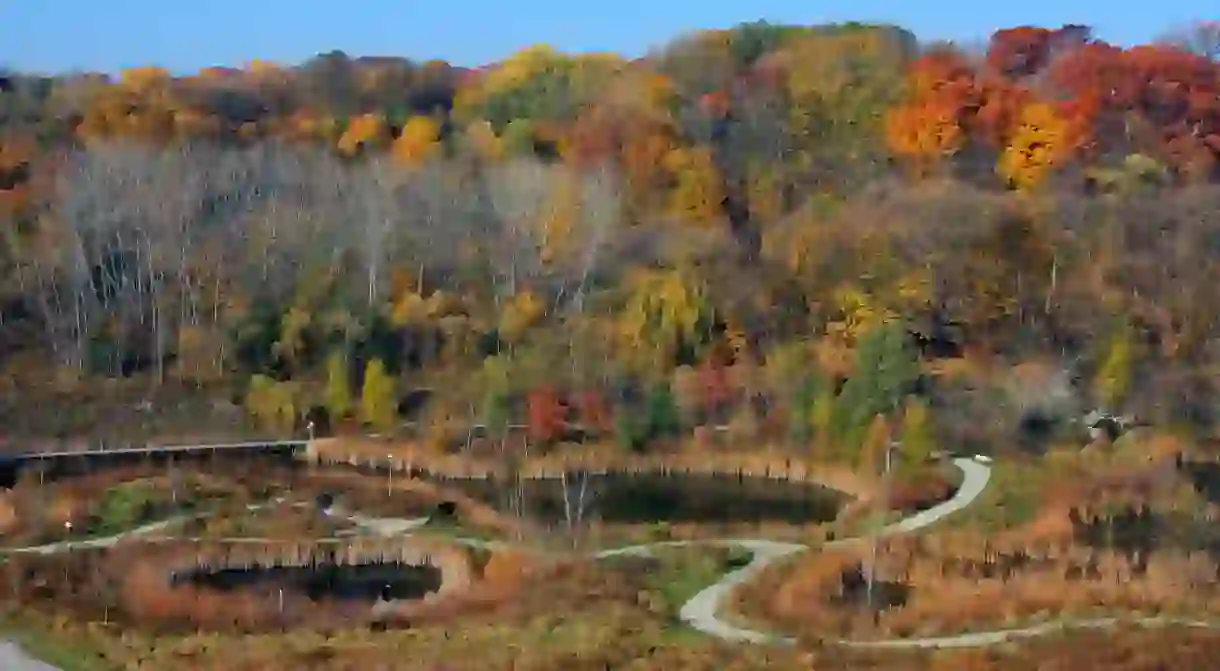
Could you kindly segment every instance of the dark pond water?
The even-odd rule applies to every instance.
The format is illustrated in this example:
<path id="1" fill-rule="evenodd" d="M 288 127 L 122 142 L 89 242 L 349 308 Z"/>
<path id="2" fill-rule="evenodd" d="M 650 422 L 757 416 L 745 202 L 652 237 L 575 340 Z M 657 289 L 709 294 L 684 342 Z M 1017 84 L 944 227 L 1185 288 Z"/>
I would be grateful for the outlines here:
<path id="1" fill-rule="evenodd" d="M 870 608 L 876 614 L 891 608 L 903 607 L 910 597 L 911 587 L 905 583 L 886 581 L 878 577 L 873 580 L 871 597 L 869 593 L 867 569 L 862 565 L 858 565 L 843 572 L 840 577 L 839 591 L 834 601 L 842 605 L 861 608 Z"/>
<path id="2" fill-rule="evenodd" d="M 833 520 L 845 498 L 839 493 L 821 486 L 756 478 L 744 478 L 689 474 L 667 475 L 611 475 L 589 475 L 584 497 L 584 519 L 615 523 L 683 522 L 767 522 L 814 523 Z M 560 522 L 566 519 L 565 484 L 559 479 L 523 479 L 519 484 L 486 480 L 452 480 L 447 483 L 503 510 L 510 508 L 519 491 L 525 515 L 544 522 Z M 573 510 L 577 509 L 581 491 L 581 476 L 569 476 L 566 487 L 569 504 Z"/>
<path id="3" fill-rule="evenodd" d="M 1144 570 L 1150 557 L 1155 553 L 1166 551 L 1204 551 L 1220 563 L 1220 525 L 1189 510 L 1152 510 L 1146 505 L 1132 505 L 1100 515 L 1073 509 L 1069 514 L 1076 542 L 1092 548 L 1119 552 L 1132 562 L 1137 573 Z M 1189 481 L 1199 495 L 1214 505 L 1220 502 L 1220 464 L 1204 461 L 1179 460 L 1176 464 L 1176 471 Z"/>
<path id="4" fill-rule="evenodd" d="M 1195 490 L 1208 501 L 1214 504 L 1220 503 L 1220 463 L 1200 461 L 1196 462 L 1187 461 L 1179 463 L 1179 468 L 1190 480 Z"/>
<path id="5" fill-rule="evenodd" d="M 287 590 L 305 594 L 312 600 L 327 598 L 351 601 L 374 601 L 378 599 L 421 599 L 428 593 L 438 591 L 441 585 L 441 570 L 431 566 L 420 566 L 391 563 L 340 566 L 331 564 L 301 567 L 257 567 L 249 569 L 224 569 L 217 571 L 197 570 L 172 576 L 171 581 L 174 585 L 186 583 L 221 590 L 251 589 L 261 591 Z"/>
<path id="6" fill-rule="evenodd" d="M 1137 575 L 1146 569 L 1150 558 L 1158 552 L 1173 551 L 1183 552 L 1204 551 L 1215 561 L 1220 562 L 1220 525 L 1192 515 L 1187 511 L 1167 512 L 1153 511 L 1144 506 L 1127 508 L 1104 516 L 1086 515 L 1073 510 L 1070 516 L 1076 541 L 1088 547 L 1119 552 L 1131 562 Z M 1216 577 L 1220 580 L 1220 566 Z"/>
<path id="7" fill-rule="evenodd" d="M 623 523 L 674 522 L 771 522 L 812 523 L 833 520 L 845 498 L 842 494 L 820 486 L 761 478 L 691 474 L 610 475 L 589 476 L 584 518 Z M 169 465 L 171 459 L 179 468 L 215 469 L 222 472 L 241 473 L 255 466 L 305 470 L 305 464 L 292 458 L 291 448 L 269 448 L 264 450 L 172 455 L 124 455 L 104 454 L 45 460 L 19 458 L 0 465 L 0 485 L 9 486 L 23 470 L 43 471 L 47 481 L 133 464 L 146 463 Z M 557 522 L 566 519 L 563 482 L 557 479 L 523 480 L 520 487 L 525 514 L 542 521 Z M 458 488 L 504 511 L 512 508 L 519 487 L 514 483 L 479 480 L 438 478 L 417 469 L 411 475 Z M 387 472 L 379 465 L 360 465 L 355 471 L 385 476 Z M 579 479 L 570 477 L 568 487 L 573 502 L 579 495 Z M 350 470 L 349 466 L 335 467 Z"/>
<path id="8" fill-rule="evenodd" d="M 25 454 L 0 457 L 0 488 L 11 488 L 23 476 L 38 478 L 39 472 L 43 482 L 50 482 L 113 469 L 143 465 L 167 467 L 171 465 L 200 470 L 214 469 L 223 472 L 237 473 L 252 466 L 272 466 L 288 469 L 303 469 L 304 465 L 293 457 L 293 449 L 286 445 L 260 448 L 189 452 L 159 453 L 122 453 L 102 452 L 80 455 L 41 458 L 34 454 Z"/>

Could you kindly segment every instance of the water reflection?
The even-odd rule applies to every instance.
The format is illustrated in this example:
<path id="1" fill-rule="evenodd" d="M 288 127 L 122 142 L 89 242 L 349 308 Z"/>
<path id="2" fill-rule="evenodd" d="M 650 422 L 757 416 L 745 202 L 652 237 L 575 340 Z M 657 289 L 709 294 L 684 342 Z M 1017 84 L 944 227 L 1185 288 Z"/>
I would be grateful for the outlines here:
<path id="1" fill-rule="evenodd" d="M 759 478 L 694 474 L 588 475 L 586 484 L 579 475 L 570 476 L 566 482 L 558 478 L 521 480 L 517 482 L 496 482 L 492 480 L 455 480 L 447 482 L 492 505 L 506 507 L 513 501 L 520 502 L 526 515 L 545 522 L 561 522 L 571 510 L 583 507 L 583 518 L 615 523 L 685 522 L 727 523 L 732 522 L 783 522 L 797 524 L 825 522 L 834 519 L 843 497 L 840 493 L 821 486 Z"/>
<path id="2" fill-rule="evenodd" d="M 175 584 L 189 584 L 227 591 L 242 589 L 272 593 L 281 589 L 304 594 L 315 601 L 327 598 L 349 601 L 368 601 L 396 599 L 420 599 L 429 593 L 439 591 L 441 584 L 441 573 L 438 568 L 426 565 L 411 565 L 396 563 L 371 563 L 356 565 L 324 564 L 300 567 L 259 567 L 212 570 L 199 569 L 174 575 L 170 580 Z"/>

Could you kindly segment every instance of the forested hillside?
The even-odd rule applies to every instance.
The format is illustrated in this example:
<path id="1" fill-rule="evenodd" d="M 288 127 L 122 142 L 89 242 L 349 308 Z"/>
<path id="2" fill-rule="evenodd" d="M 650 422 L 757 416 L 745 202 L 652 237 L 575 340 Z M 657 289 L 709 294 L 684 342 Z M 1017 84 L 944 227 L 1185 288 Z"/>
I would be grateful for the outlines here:
<path id="1" fill-rule="evenodd" d="M 226 404 L 235 425 L 250 420 L 267 433 L 300 432 L 309 409 L 386 432 L 406 421 L 442 435 L 459 422 L 528 423 L 538 440 L 551 440 L 570 422 L 638 446 L 706 424 L 776 440 L 829 434 L 850 445 L 874 415 L 933 406 L 959 410 L 968 426 L 937 425 L 963 441 L 982 440 L 977 376 L 943 373 L 946 358 L 972 369 L 1041 361 L 1072 379 L 1073 399 L 1152 421 L 1206 432 L 1217 418 L 1220 361 L 1220 27 L 1199 23 L 1166 42 L 1121 49 L 1096 39 L 1085 26 L 1011 28 L 993 34 L 982 53 L 926 42 L 898 27 L 849 24 L 809 27 L 756 24 L 686 35 L 640 60 L 531 47 L 486 68 L 330 53 L 295 66 L 257 62 L 177 77 L 156 68 L 131 69 L 116 77 L 0 75 L 0 360 L 4 435 L 101 435 L 132 426 L 114 407 L 142 407 L 147 414 L 191 398 L 190 420 L 218 424 Z M 917 352 L 938 385 L 918 384 Z"/>

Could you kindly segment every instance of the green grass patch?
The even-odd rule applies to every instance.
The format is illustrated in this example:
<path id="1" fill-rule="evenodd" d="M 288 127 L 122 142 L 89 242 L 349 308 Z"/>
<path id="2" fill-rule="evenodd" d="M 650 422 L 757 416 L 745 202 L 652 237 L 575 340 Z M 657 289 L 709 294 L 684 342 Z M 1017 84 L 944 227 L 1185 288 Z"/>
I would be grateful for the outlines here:
<path id="1" fill-rule="evenodd" d="M 990 478 L 986 488 L 979 498 L 964 510 L 957 513 L 948 520 L 953 524 L 977 527 L 985 531 L 997 531 L 1016 527 L 1032 521 L 1040 508 L 1050 473 L 1047 468 L 1036 463 L 1025 463 L 1004 460 L 992 464 Z"/>
<path id="2" fill-rule="evenodd" d="M 107 491 L 97 504 L 95 517 L 88 530 L 91 534 L 102 535 L 120 532 L 138 526 L 148 518 L 153 507 L 163 498 L 163 494 L 155 484 L 147 480 L 139 480 L 122 484 Z"/>
<path id="3" fill-rule="evenodd" d="M 653 552 L 644 581 L 648 596 L 650 609 L 667 616 L 676 625 L 680 607 L 701 590 L 718 581 L 724 574 L 747 565 L 752 559 L 752 553 L 746 550 L 700 546 L 693 547 L 658 549 Z M 625 558 L 621 561 L 641 561 Z"/>

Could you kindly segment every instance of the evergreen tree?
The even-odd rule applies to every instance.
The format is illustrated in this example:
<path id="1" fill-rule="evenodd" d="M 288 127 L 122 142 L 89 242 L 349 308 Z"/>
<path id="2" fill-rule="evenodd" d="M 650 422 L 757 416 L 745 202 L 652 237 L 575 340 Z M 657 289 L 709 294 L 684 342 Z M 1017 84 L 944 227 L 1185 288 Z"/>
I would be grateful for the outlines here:
<path id="1" fill-rule="evenodd" d="M 245 406 L 260 427 L 265 430 L 284 435 L 292 431 L 296 417 L 296 400 L 298 395 L 298 385 L 288 381 L 278 381 L 263 375 L 255 375 L 251 377 L 245 401 Z"/>
<path id="2" fill-rule="evenodd" d="M 933 434 L 927 407 L 923 402 L 914 396 L 909 396 L 906 401 L 903 412 L 899 435 L 902 455 L 909 463 L 918 463 L 927 459 L 935 449 L 935 439 Z"/>
<path id="3" fill-rule="evenodd" d="M 482 407 L 482 422 L 489 434 L 500 437 L 507 432 L 510 419 L 509 394 L 502 390 L 492 390 L 484 395 Z"/>
<path id="4" fill-rule="evenodd" d="M 814 427 L 815 405 L 824 386 L 824 381 L 812 374 L 804 377 L 800 384 L 793 390 L 792 405 L 789 426 L 790 438 L 796 442 L 806 442 L 814 436 Z"/>
<path id="5" fill-rule="evenodd" d="M 836 435 L 844 447 L 858 446 L 869 423 L 878 415 L 887 416 L 899 407 L 903 399 L 911 390 L 919 375 L 918 361 L 907 339 L 906 331 L 902 323 L 890 323 L 870 329 L 862 339 L 857 350 L 854 370 L 836 401 L 835 415 Z"/>
<path id="6" fill-rule="evenodd" d="M 360 418 L 363 423 L 380 431 L 391 431 L 394 427 L 396 416 L 394 382 L 387 372 L 384 363 L 379 359 L 372 359 L 367 365 L 361 395 Z"/>
<path id="7" fill-rule="evenodd" d="M 513 360 L 506 355 L 498 355 L 486 358 L 483 363 L 482 380 L 485 391 L 483 397 L 481 409 L 481 420 L 489 434 L 502 438 L 507 432 L 510 419 L 510 380 L 512 376 Z"/>
<path id="8" fill-rule="evenodd" d="M 1116 410 L 1128 392 L 1132 378 L 1134 355 L 1133 339 L 1130 327 L 1124 324 L 1110 339 L 1099 369 L 1093 381 L 1094 393 L 1103 408 L 1112 411 Z"/>
<path id="9" fill-rule="evenodd" d="M 620 445 L 635 452 L 643 451 L 648 441 L 648 425 L 633 412 L 629 411 L 621 411 L 615 418 L 615 438 Z"/>
<path id="10" fill-rule="evenodd" d="M 352 410 L 353 403 L 348 372 L 348 363 L 346 358 L 341 352 L 333 352 L 328 357 L 326 363 L 327 380 L 324 395 L 324 404 L 332 421 L 339 421 L 348 417 Z"/>
<path id="11" fill-rule="evenodd" d="M 654 439 L 678 436 L 681 432 L 680 411 L 673 393 L 667 384 L 661 383 L 652 388 L 646 401 L 647 431 L 648 439 Z"/>

